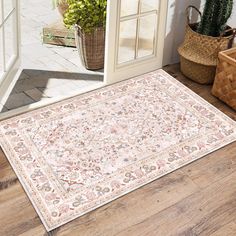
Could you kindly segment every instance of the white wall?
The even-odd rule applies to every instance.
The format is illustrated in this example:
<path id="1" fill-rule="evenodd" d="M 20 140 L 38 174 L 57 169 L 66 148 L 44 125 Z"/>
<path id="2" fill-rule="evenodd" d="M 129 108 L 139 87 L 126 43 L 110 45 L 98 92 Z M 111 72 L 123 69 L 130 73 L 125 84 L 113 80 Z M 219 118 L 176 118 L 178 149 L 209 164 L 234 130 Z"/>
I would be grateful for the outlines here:
<path id="1" fill-rule="evenodd" d="M 236 1 L 234 1 L 234 5 L 233 12 L 231 18 L 230 18 L 228 23 L 232 28 L 236 28 Z M 236 37 L 234 41 L 234 45 L 236 48 Z"/>
<path id="2" fill-rule="evenodd" d="M 234 7 L 232 15 L 230 19 L 229 20 L 229 24 L 231 27 L 236 28 L 236 1 L 234 1 Z M 235 42 L 236 44 L 236 39 Z"/>
<path id="3" fill-rule="evenodd" d="M 164 51 L 164 55 L 163 64 L 165 65 L 175 63 L 179 61 L 179 57 L 177 51 L 178 46 L 182 43 L 183 40 L 186 23 L 186 17 L 185 10 L 188 5 L 194 5 L 198 8 L 202 9 L 205 1 L 203 0 L 169 0 L 168 13 L 166 31 L 166 35 Z M 236 27 L 236 2 L 235 0 L 235 5 L 231 19 L 229 21 L 229 25 L 232 27 Z"/>

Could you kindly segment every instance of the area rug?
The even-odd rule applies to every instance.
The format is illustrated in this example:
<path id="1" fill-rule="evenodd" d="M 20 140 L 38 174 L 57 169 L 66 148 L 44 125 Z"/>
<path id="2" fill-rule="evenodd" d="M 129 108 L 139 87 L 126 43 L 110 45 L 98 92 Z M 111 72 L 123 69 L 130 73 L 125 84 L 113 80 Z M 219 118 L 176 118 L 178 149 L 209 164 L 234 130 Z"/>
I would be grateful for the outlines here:
<path id="1" fill-rule="evenodd" d="M 0 143 L 7 157 L 46 228 L 49 231 L 99 207 L 150 182 L 226 145 L 236 140 L 236 123 L 162 70 L 154 72 L 93 91 L 1 122 L 0 127 Z"/>

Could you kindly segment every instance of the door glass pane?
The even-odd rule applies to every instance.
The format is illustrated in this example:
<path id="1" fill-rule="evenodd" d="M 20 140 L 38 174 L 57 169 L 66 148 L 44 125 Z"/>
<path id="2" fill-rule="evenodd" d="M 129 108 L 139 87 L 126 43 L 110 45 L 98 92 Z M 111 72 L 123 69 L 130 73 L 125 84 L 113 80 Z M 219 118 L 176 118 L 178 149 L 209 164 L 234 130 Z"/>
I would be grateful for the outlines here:
<path id="1" fill-rule="evenodd" d="M 139 35 L 138 58 L 146 56 L 151 55 L 154 53 L 155 33 L 156 23 L 156 18 L 157 20 L 156 14 L 153 14 L 148 16 L 142 17 L 140 19 L 140 26 Z"/>
<path id="2" fill-rule="evenodd" d="M 138 12 L 138 6 L 139 0 L 121 0 L 121 17 L 130 15 L 137 14 Z"/>
<path id="3" fill-rule="evenodd" d="M 3 4 L 1 3 L 4 3 L 0 0 L 0 26 L 2 24 L 3 20 L 3 16 L 2 13 L 3 15 L 2 7 L 3 9 Z"/>
<path id="4" fill-rule="evenodd" d="M 141 8 L 141 12 L 145 12 L 153 10 L 155 10 L 159 9 L 159 0 L 142 0 Z"/>
<path id="5" fill-rule="evenodd" d="M 14 28 L 17 28 L 13 25 L 16 24 L 15 18 L 15 14 L 16 13 L 12 14 L 4 24 L 4 28 L 5 32 L 4 36 L 5 44 L 5 51 L 6 65 L 8 65 L 8 64 L 12 58 L 13 57 L 16 55 L 16 50 L 17 46 L 16 43 L 17 43 L 15 39 L 14 38 Z"/>
<path id="6" fill-rule="evenodd" d="M 6 18 L 15 7 L 15 1 L 17 0 L 3 0 L 3 5 L 4 19 L 6 19 Z"/>
<path id="7" fill-rule="evenodd" d="M 3 71 L 4 66 L 3 63 L 3 52 L 2 54 L 3 50 L 3 46 L 2 42 L 3 44 L 2 39 L 2 30 L 0 27 L 0 76 Z"/>
<path id="8" fill-rule="evenodd" d="M 133 20 L 128 20 L 120 23 L 120 30 L 119 43 L 118 62 L 119 64 L 125 62 L 131 61 L 131 60 L 135 59 L 135 55 L 136 39 L 136 33 L 137 23 L 137 19 L 131 19 Z"/>

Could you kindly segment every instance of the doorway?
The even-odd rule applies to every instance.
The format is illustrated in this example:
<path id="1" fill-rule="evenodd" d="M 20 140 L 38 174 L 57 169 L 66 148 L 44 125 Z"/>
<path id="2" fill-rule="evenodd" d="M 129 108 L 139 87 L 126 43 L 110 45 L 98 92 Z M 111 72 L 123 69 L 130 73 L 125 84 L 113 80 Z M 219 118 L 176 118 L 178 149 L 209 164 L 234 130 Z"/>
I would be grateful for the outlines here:
<path id="1" fill-rule="evenodd" d="M 134 0 L 130 1 L 122 0 L 114 1 L 108 1 L 107 12 L 106 43 L 105 64 L 104 73 L 99 73 L 98 83 L 94 83 L 93 72 L 87 74 L 82 71 L 82 76 L 86 75 L 85 81 L 92 81 L 90 85 L 87 84 L 80 89 L 67 94 L 49 99 L 44 99 L 20 108 L 15 109 L 11 112 L 7 111 L 2 117 L 4 118 L 13 115 L 27 111 L 85 92 L 138 75 L 157 69 L 162 67 L 163 48 L 164 42 L 166 14 L 167 14 L 167 2 L 155 0 Z M 22 29 L 24 21 L 20 20 L 20 11 L 19 1 L 15 0 L 0 0 L 2 10 L 10 3 L 12 10 L 13 26 L 10 28 L 6 25 L 7 20 L 6 15 L 3 10 L 1 15 L 2 21 L 0 30 L 2 32 L 9 28 L 12 30 L 14 35 L 13 40 L 16 48 L 14 70 L 12 66 L 7 68 L 1 66 L 3 73 L 1 73 L 1 80 L 0 89 L 1 103 L 6 102 L 9 95 L 14 90 L 14 86 L 19 82 L 19 71 L 17 76 L 13 76 L 19 67 L 20 57 L 23 53 L 20 54 L 20 21 Z M 50 70 L 52 71 L 43 70 L 44 66 L 38 70 L 34 71 L 35 68 L 24 68 L 22 75 L 24 80 L 33 75 L 41 82 L 41 87 L 50 78 L 53 84 L 58 77 L 62 82 L 63 80 L 74 82 L 80 78 L 78 71 L 70 70 L 73 66 L 68 71 L 64 70 L 58 71 Z M 1 44 L 3 48 L 6 47 L 4 40 L 6 41 L 6 36 L 1 36 Z M 45 60 L 48 64 L 53 61 L 50 56 L 46 56 Z M 29 47 L 27 53 L 30 54 L 35 48 Z M 27 4 L 29 4 L 31 0 L 22 0 L 28 2 L 22 7 L 27 8 Z M 77 50 L 70 48 L 65 48 L 65 50 Z M 40 0 L 41 3 L 51 1 Z M 1 54 L 5 54 L 5 50 L 1 50 Z M 62 85 L 58 89 L 64 90 Z M 39 5 L 35 10 L 39 11 Z M 49 5 L 48 10 L 52 11 Z M 29 90 L 34 90 L 34 88 L 29 88 Z"/>
<path id="2" fill-rule="evenodd" d="M 60 46 L 51 44 L 44 44 L 42 38 L 43 28 L 50 27 L 55 22 L 59 22 L 63 26 L 63 18 L 59 13 L 58 9 L 53 9 L 52 5 L 52 1 L 44 0 L 33 1 L 25 0 L 17 1 L 8 0 L 3 2 L 3 7 L 11 9 L 15 12 L 20 12 L 20 24 L 21 38 L 17 40 L 20 49 L 21 63 L 19 68 L 19 72 L 17 76 L 17 80 L 13 82 L 9 92 L 5 97 L 4 101 L 1 102 L 2 112 L 6 112 L 27 106 L 29 110 L 40 102 L 46 104 L 49 102 L 65 98 L 81 92 L 82 88 L 90 86 L 97 83 L 102 83 L 103 75 L 103 71 L 89 71 L 82 65 L 78 51 L 75 47 Z M 5 48 L 10 49 L 9 39 L 11 34 L 5 32 Z M 13 31 L 8 24 L 4 26 L 4 30 Z"/>

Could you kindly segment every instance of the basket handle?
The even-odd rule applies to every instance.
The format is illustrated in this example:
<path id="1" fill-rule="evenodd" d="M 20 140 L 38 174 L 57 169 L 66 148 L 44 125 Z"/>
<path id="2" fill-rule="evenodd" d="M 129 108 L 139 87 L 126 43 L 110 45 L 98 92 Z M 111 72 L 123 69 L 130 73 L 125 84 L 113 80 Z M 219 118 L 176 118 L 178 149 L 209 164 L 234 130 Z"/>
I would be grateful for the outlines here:
<path id="1" fill-rule="evenodd" d="M 198 8 L 192 5 L 189 5 L 186 9 L 186 13 L 187 23 L 190 24 L 190 9 L 194 9 L 200 16 L 201 17 L 202 17 L 202 13 L 200 12 Z"/>
<path id="2" fill-rule="evenodd" d="M 228 49 L 231 48 L 232 48 L 234 40 L 236 37 L 236 28 L 232 28 L 225 30 L 221 33 L 220 38 L 221 40 L 225 34 L 229 32 L 232 32 L 232 36 L 230 40 L 229 39 Z"/>

